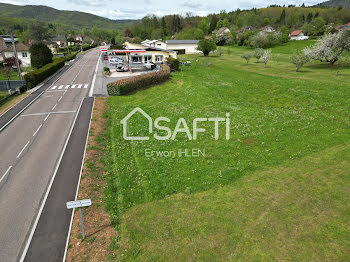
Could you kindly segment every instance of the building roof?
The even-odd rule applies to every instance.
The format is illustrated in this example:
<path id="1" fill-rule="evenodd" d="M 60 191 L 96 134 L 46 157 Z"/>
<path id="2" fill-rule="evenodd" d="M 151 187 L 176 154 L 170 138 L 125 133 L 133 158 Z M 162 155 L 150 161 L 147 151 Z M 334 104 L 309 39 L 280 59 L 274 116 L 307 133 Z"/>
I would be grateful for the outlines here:
<path id="1" fill-rule="evenodd" d="M 7 48 L 6 44 L 3 38 L 1 36 L 0 38 L 0 53 Z"/>
<path id="2" fill-rule="evenodd" d="M 304 32 L 301 30 L 296 30 L 294 31 L 289 35 L 293 36 L 297 36 L 302 33 Z"/>
<path id="3" fill-rule="evenodd" d="M 342 25 L 341 25 L 335 28 L 338 30 L 350 30 L 350 21 L 349 23 Z"/>
<path id="4" fill-rule="evenodd" d="M 198 44 L 199 40 L 167 40 L 166 43 L 169 44 Z"/>
<path id="5" fill-rule="evenodd" d="M 17 45 L 16 43 L 16 50 L 19 52 L 28 52 L 30 47 L 29 45 L 26 45 L 22 43 L 18 43 Z M 8 45 L 7 47 L 8 48 L 3 51 L 7 52 L 13 52 L 13 48 L 12 45 Z"/>
<path id="6" fill-rule="evenodd" d="M 52 41 L 58 42 L 56 41 L 66 41 L 66 39 L 64 35 L 59 35 L 54 37 L 53 36 Z"/>

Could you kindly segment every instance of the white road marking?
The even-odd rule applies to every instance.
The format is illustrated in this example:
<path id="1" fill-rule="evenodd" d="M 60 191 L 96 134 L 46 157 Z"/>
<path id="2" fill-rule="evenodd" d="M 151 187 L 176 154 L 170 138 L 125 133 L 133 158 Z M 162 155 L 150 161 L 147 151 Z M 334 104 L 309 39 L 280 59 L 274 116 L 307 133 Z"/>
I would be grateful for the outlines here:
<path id="1" fill-rule="evenodd" d="M 70 85 L 66 85 L 65 89 L 68 89 Z"/>
<path id="2" fill-rule="evenodd" d="M 65 90 L 56 90 L 52 91 L 46 91 L 47 93 L 60 92 L 65 92 Z"/>
<path id="3" fill-rule="evenodd" d="M 24 117 L 29 116 L 38 116 L 50 114 L 58 114 L 73 113 L 77 111 L 57 111 L 55 112 L 46 112 L 38 113 L 24 114 L 20 115 Z"/>
<path id="4" fill-rule="evenodd" d="M 17 156 L 18 159 L 23 152 L 30 142 L 29 140 L 26 144 Z"/>
<path id="5" fill-rule="evenodd" d="M 47 120 L 50 115 L 50 113 L 48 113 L 44 120 L 44 122 Z"/>
<path id="6" fill-rule="evenodd" d="M 61 85 L 57 88 L 60 89 L 61 89 L 65 86 Z"/>
<path id="7" fill-rule="evenodd" d="M 52 89 L 56 89 L 57 87 L 58 86 L 54 86 L 53 88 L 52 86 Z"/>
<path id="8" fill-rule="evenodd" d="M 89 93 L 89 96 L 92 97 L 94 89 L 96 79 L 98 67 L 99 66 L 100 58 L 102 54 L 100 54 L 98 58 L 98 62 L 97 62 L 95 70 L 94 75 L 91 86 Z"/>
<path id="9" fill-rule="evenodd" d="M 0 187 L 2 182 L 4 180 L 6 176 L 9 172 L 11 170 L 12 166 L 10 166 L 1 178 L 0 181 Z"/>
<path id="10" fill-rule="evenodd" d="M 84 87 L 85 89 L 88 88 L 88 84 L 85 84 Z"/>
<path id="11" fill-rule="evenodd" d="M 82 86 L 80 83 L 77 88 L 81 88 Z"/>
<path id="12" fill-rule="evenodd" d="M 56 108 L 57 104 L 57 103 L 53 106 L 52 110 L 54 110 Z"/>
<path id="13" fill-rule="evenodd" d="M 64 96 L 61 96 L 58 101 L 59 102 L 63 97 Z"/>
<path id="14" fill-rule="evenodd" d="M 42 126 L 42 123 L 38 128 L 33 135 L 33 138 L 35 136 Z"/>
<path id="15" fill-rule="evenodd" d="M 76 85 L 75 84 L 70 87 L 73 89 L 74 89 Z"/>

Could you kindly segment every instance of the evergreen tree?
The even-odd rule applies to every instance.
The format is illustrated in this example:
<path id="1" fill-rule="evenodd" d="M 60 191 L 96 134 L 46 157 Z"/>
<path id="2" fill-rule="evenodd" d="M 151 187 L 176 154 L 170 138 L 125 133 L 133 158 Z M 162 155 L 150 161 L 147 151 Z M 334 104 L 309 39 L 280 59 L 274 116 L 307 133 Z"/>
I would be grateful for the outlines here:
<path id="1" fill-rule="evenodd" d="M 31 63 L 32 67 L 36 68 L 40 68 L 47 64 L 52 62 L 52 60 L 53 56 L 51 51 L 43 42 L 33 43 L 29 50 L 31 54 Z"/>

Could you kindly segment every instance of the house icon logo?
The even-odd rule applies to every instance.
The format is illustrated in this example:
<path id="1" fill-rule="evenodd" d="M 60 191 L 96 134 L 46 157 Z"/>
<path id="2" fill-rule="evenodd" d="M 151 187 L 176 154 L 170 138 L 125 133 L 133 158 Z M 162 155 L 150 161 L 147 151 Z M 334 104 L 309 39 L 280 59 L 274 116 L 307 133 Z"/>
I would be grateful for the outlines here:
<path id="1" fill-rule="evenodd" d="M 138 107 L 134 109 L 126 116 L 126 117 L 121 120 L 121 124 L 123 125 L 123 138 L 126 140 L 138 141 L 142 141 L 149 140 L 149 138 L 148 136 L 142 137 L 127 136 L 127 123 L 129 119 L 130 118 L 136 113 L 138 112 L 142 114 L 148 121 L 148 128 L 150 135 L 153 131 L 153 121 L 151 117 L 144 111 L 140 108 Z"/>

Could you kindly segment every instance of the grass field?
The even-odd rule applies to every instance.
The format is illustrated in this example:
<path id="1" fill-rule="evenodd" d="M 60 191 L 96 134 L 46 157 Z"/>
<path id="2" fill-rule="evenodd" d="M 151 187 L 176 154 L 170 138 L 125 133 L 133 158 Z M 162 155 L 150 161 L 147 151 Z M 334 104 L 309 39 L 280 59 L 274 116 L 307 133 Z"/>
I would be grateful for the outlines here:
<path id="1" fill-rule="evenodd" d="M 12 72 L 10 80 L 19 80 L 18 73 L 16 72 Z M 0 80 L 7 80 L 7 76 L 2 74 L 0 71 Z"/>
<path id="2" fill-rule="evenodd" d="M 349 190 L 350 182 L 348 171 L 350 164 L 350 93 L 349 82 L 350 68 L 346 68 L 336 77 L 336 70 L 319 63 L 310 64 L 297 74 L 293 65 L 288 62 L 292 47 L 302 49 L 307 43 L 294 42 L 273 49 L 273 53 L 281 53 L 279 62 L 273 61 L 265 69 L 262 63 L 251 62 L 248 66 L 239 56 L 248 49 L 235 47 L 225 48 L 223 56 L 205 58 L 198 55 L 186 56 L 181 59 L 192 61 L 192 66 L 174 74 L 170 82 L 127 96 L 109 98 L 109 121 L 107 131 L 107 163 L 108 177 L 105 203 L 114 220 L 119 226 L 120 236 L 115 247 L 121 261 L 326 261 L 349 261 L 349 233 L 350 225 Z M 197 140 L 188 140 L 184 134 L 180 134 L 173 140 L 125 141 L 122 136 L 121 120 L 135 107 L 140 107 L 154 119 L 158 117 L 168 117 L 171 121 L 168 125 L 173 131 L 178 118 L 183 117 L 191 127 L 193 118 L 225 117 L 230 112 L 231 140 L 224 139 L 224 125 L 220 126 L 220 140 L 214 140 L 213 123 L 200 123 L 208 132 L 200 134 Z M 145 157 L 145 149 L 160 151 L 176 151 L 180 149 L 196 149 L 205 150 L 205 157 Z M 137 115 L 128 122 L 129 132 L 134 135 L 147 135 L 147 121 Z"/>

